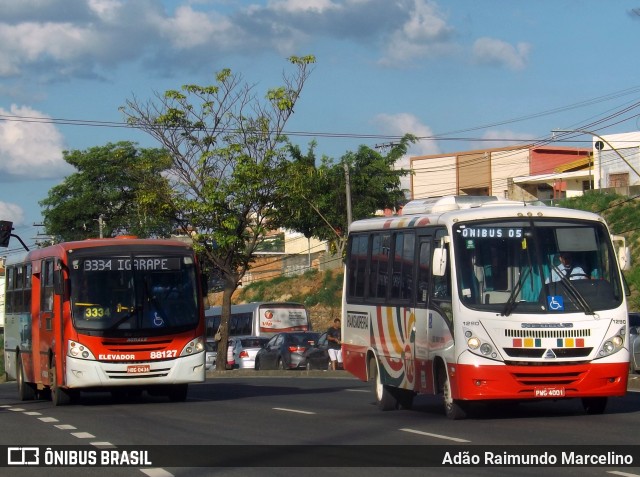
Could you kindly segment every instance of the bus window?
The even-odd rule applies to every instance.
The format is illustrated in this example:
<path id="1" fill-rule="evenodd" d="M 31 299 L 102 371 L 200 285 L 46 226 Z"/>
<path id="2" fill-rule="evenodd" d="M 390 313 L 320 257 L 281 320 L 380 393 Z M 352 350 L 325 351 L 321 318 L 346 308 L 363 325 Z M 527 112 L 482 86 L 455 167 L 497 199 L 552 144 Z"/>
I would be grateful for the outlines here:
<path id="1" fill-rule="evenodd" d="M 418 288 L 417 303 L 426 306 L 428 294 L 431 253 L 431 246 L 430 237 L 426 237 L 426 241 L 424 237 L 420 239 L 418 262 L 418 276 L 417 280 L 418 284 Z"/>

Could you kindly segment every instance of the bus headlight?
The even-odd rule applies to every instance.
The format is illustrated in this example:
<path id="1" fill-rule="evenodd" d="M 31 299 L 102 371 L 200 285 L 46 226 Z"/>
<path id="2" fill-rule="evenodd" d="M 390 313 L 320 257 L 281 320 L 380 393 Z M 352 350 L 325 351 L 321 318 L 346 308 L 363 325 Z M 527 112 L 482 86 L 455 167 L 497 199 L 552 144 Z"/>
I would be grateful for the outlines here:
<path id="1" fill-rule="evenodd" d="M 196 354 L 204 351 L 204 341 L 203 337 L 199 337 L 189 342 L 186 346 L 185 346 L 179 356 L 186 356 Z"/>
<path id="2" fill-rule="evenodd" d="M 492 346 L 488 343 L 483 343 L 480 349 L 481 354 L 487 356 L 491 354 L 493 350 Z"/>
<path id="3" fill-rule="evenodd" d="M 623 337 L 620 335 L 615 335 L 604 342 L 599 352 L 599 357 L 605 357 L 610 355 L 616 352 L 622 348 L 624 341 Z"/>
<path id="4" fill-rule="evenodd" d="M 70 340 L 68 343 L 68 356 L 75 358 L 91 360 L 96 360 L 92 352 L 86 346 L 81 344 L 76 341 Z"/>
<path id="5" fill-rule="evenodd" d="M 473 350 L 478 349 L 476 348 L 480 347 L 481 342 L 480 341 L 477 337 L 472 337 L 468 339 L 467 343 L 469 348 Z"/>

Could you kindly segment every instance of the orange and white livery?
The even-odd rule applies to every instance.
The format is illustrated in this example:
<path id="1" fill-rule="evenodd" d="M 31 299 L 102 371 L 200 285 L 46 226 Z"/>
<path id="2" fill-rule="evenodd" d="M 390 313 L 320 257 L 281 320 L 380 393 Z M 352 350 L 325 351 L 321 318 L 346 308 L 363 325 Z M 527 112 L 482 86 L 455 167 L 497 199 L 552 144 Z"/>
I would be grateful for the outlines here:
<path id="1" fill-rule="evenodd" d="M 17 379 L 19 398 L 25 400 L 48 394 L 56 405 L 64 404 L 79 396 L 81 391 L 110 390 L 117 394 L 145 390 L 151 393 L 165 394 L 175 401 L 185 400 L 189 383 L 203 382 L 205 378 L 204 319 L 202 280 L 192 247 L 180 241 L 122 238 L 67 242 L 35 250 L 6 261 L 5 367 L 8 378 Z"/>

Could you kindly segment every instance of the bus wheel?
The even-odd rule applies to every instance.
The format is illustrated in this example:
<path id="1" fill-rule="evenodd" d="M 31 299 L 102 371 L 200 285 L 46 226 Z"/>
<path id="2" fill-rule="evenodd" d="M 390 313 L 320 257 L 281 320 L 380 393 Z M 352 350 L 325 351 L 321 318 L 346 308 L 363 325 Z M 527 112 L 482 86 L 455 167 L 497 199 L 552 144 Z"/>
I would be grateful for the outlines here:
<path id="1" fill-rule="evenodd" d="M 412 391 L 407 389 L 396 389 L 395 393 L 397 397 L 398 407 L 403 410 L 411 410 L 413 405 L 413 401 L 416 394 Z"/>
<path id="2" fill-rule="evenodd" d="M 584 409 L 587 414 L 592 415 L 603 414 L 605 410 L 607 403 L 607 397 L 586 397 L 582 399 L 582 404 Z"/>
<path id="3" fill-rule="evenodd" d="M 22 365 L 22 361 L 19 354 L 16 361 L 16 367 L 17 371 L 16 375 L 18 387 L 18 396 L 21 401 L 35 400 L 36 396 L 36 388 L 33 383 L 29 383 L 25 381 L 24 370 Z"/>
<path id="4" fill-rule="evenodd" d="M 382 384 L 381 377 L 378 367 L 377 359 L 373 356 L 369 361 L 369 368 L 368 379 L 373 389 L 377 405 L 380 410 L 385 411 L 393 410 L 398 408 L 398 402 L 391 392 L 389 386 Z"/>
<path id="5" fill-rule="evenodd" d="M 181 402 L 186 400 L 188 391 L 188 384 L 179 384 L 171 386 L 168 395 L 170 401 L 175 402 Z"/>
<path id="6" fill-rule="evenodd" d="M 451 387 L 449 378 L 447 373 L 443 370 L 445 379 L 444 381 L 442 390 L 443 392 L 443 398 L 446 416 L 450 419 L 455 420 L 465 419 L 467 414 L 467 413 L 462 403 L 458 400 L 452 398 Z"/>
<path id="7" fill-rule="evenodd" d="M 57 380 L 57 376 L 55 362 L 55 358 L 53 358 L 52 364 L 50 368 L 51 378 L 51 385 L 50 387 L 51 399 L 54 405 L 54 406 L 58 406 L 65 405 L 69 404 L 71 400 L 71 394 L 65 390 L 58 386 Z"/>

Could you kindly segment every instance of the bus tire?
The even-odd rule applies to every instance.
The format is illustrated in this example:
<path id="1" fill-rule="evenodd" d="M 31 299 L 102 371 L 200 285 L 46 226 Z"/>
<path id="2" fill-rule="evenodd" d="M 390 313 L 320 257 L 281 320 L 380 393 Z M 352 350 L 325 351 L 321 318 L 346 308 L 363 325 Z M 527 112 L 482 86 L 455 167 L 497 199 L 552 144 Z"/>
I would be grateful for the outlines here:
<path id="1" fill-rule="evenodd" d="M 25 401 L 34 400 L 37 394 L 35 385 L 32 383 L 30 383 L 25 380 L 24 371 L 20 355 L 18 355 L 16 361 L 16 376 L 18 387 L 18 396 L 21 401 Z"/>
<path id="2" fill-rule="evenodd" d="M 171 402 L 182 402 L 186 400 L 188 392 L 188 384 L 178 384 L 176 385 L 172 385 L 169 390 L 168 395 Z"/>
<path id="3" fill-rule="evenodd" d="M 369 367 L 368 379 L 374 393 L 377 405 L 380 410 L 385 411 L 394 410 L 398 408 L 398 402 L 394 395 L 393 395 L 389 386 L 382 384 L 381 375 L 379 371 L 377 359 L 374 357 L 370 357 L 368 369 Z"/>
<path id="4" fill-rule="evenodd" d="M 453 420 L 458 420 L 465 419 L 467 416 L 466 406 L 459 400 L 453 399 L 452 396 L 450 380 L 447 372 L 443 369 L 444 377 L 443 375 L 444 380 L 442 388 L 445 413 L 446 417 Z"/>
<path id="5" fill-rule="evenodd" d="M 605 397 L 585 397 L 581 399 L 584 411 L 589 415 L 594 415 L 603 414 L 606 408 L 608 399 Z"/>
<path id="6" fill-rule="evenodd" d="M 58 386 L 56 369 L 55 360 L 53 357 L 50 369 L 51 376 L 52 374 L 50 388 L 51 400 L 54 406 L 60 406 L 69 404 L 71 401 L 71 394 L 67 391 Z"/>
<path id="7" fill-rule="evenodd" d="M 415 392 L 407 389 L 401 389 L 399 388 L 395 390 L 396 397 L 398 404 L 398 408 L 402 410 L 411 410 L 413 406 L 413 401 L 416 394 Z"/>

